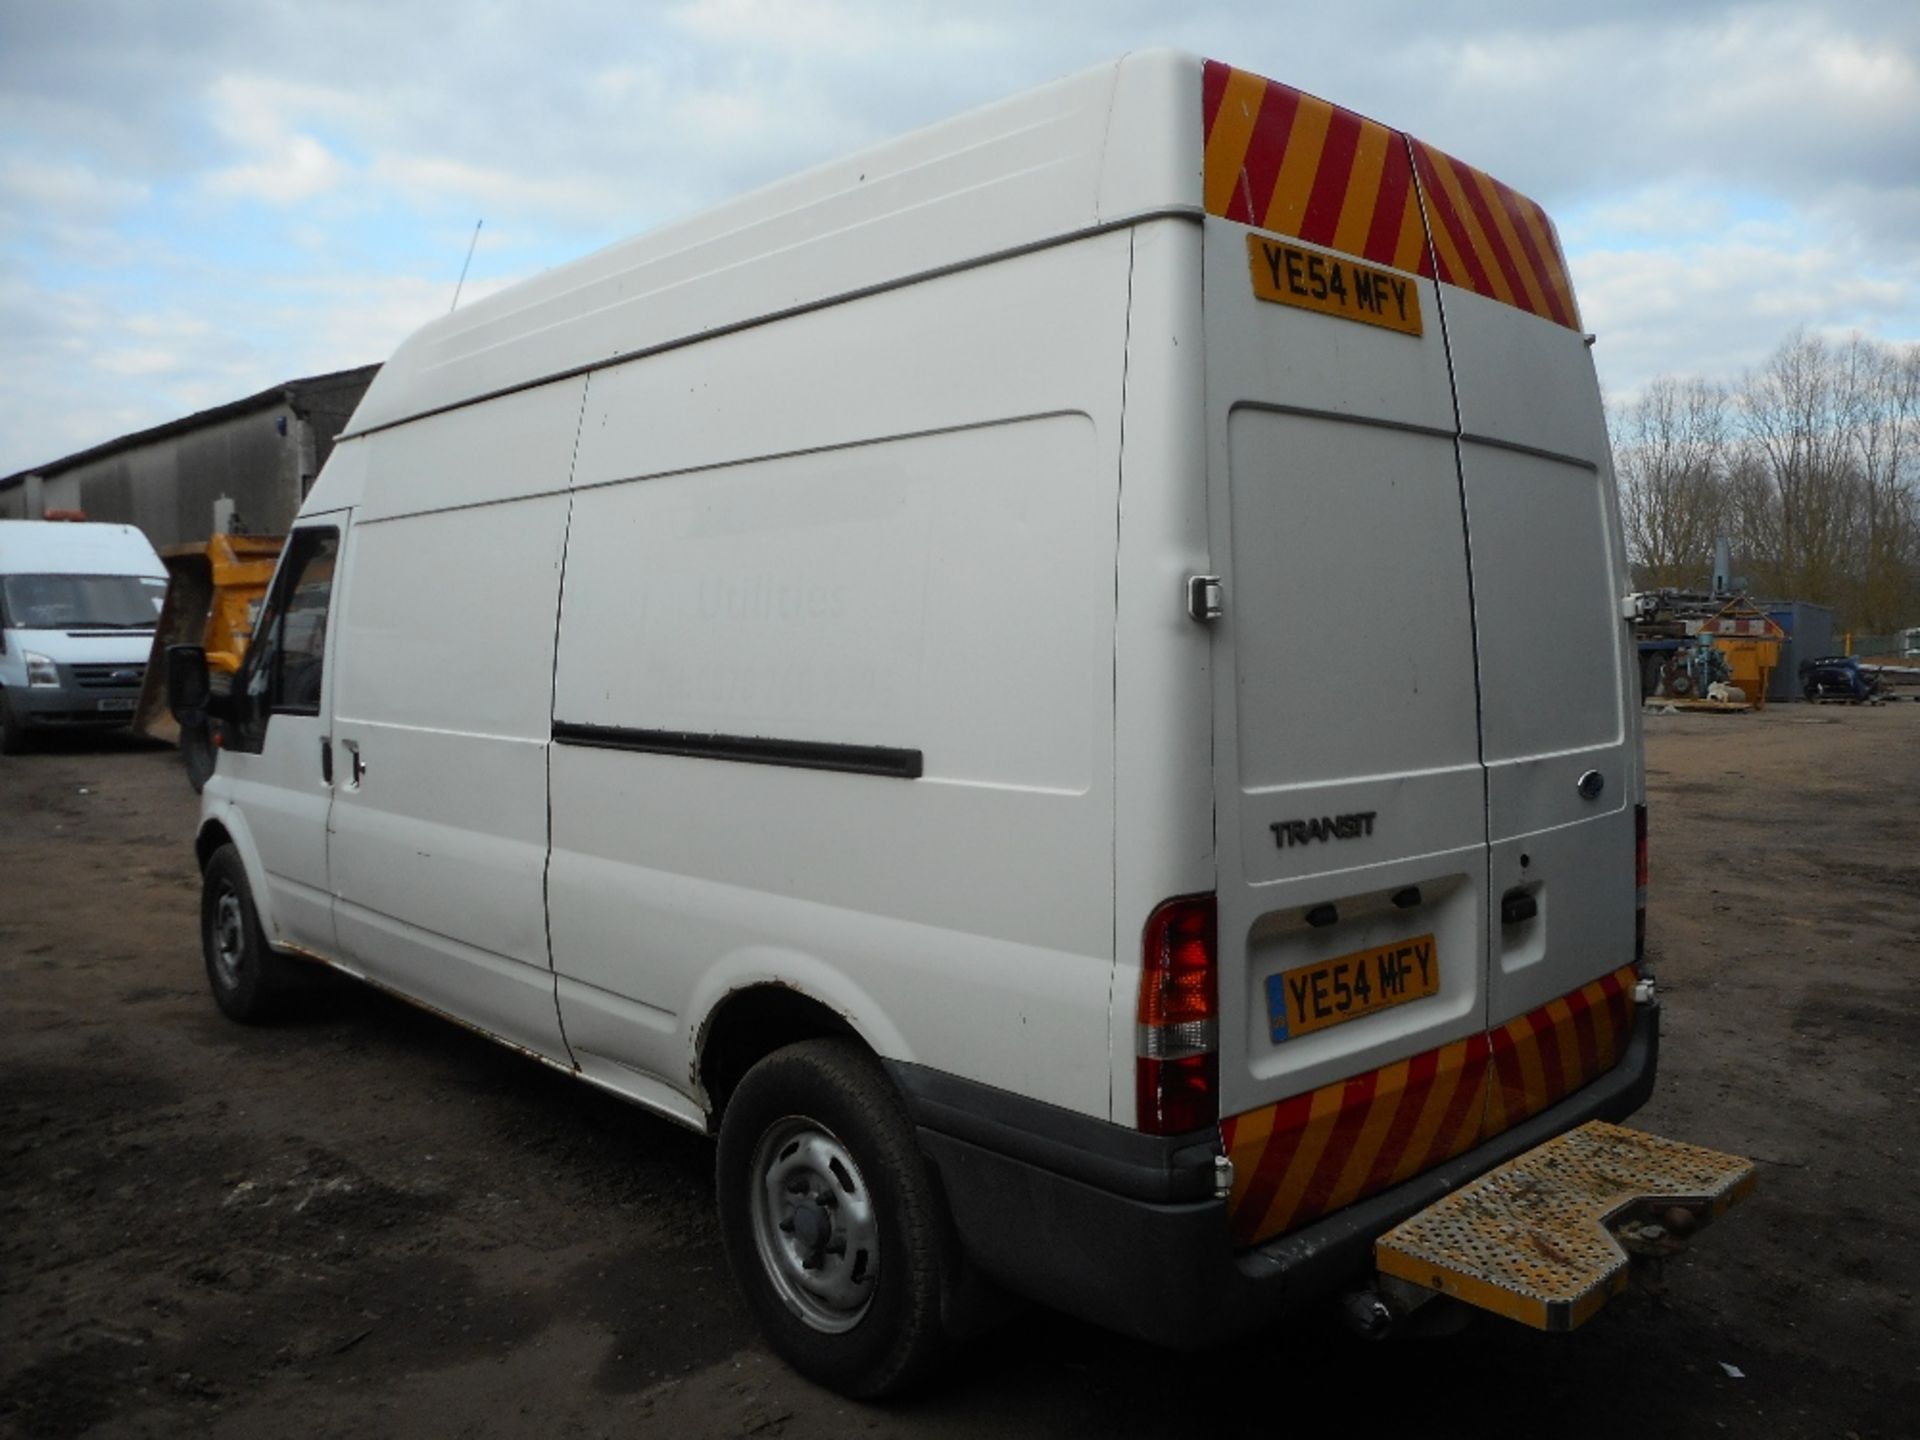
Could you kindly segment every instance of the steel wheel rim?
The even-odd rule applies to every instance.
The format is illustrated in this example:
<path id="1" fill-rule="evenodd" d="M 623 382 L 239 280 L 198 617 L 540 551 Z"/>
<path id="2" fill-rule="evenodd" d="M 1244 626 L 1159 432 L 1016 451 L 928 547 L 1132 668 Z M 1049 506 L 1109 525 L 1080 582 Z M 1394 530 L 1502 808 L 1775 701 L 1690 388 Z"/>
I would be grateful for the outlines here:
<path id="1" fill-rule="evenodd" d="M 879 1225 L 875 1202 L 847 1146 L 817 1121 L 789 1116 L 768 1127 L 756 1145 L 749 1177 L 753 1239 L 763 1270 L 786 1306 L 808 1326 L 823 1333 L 842 1334 L 857 1325 L 873 1304 L 879 1268 Z"/>
<path id="2" fill-rule="evenodd" d="M 221 980 L 229 987 L 238 984 L 244 960 L 245 920 L 239 896 L 232 887 L 223 887 L 216 899 L 212 926 L 214 957 Z"/>

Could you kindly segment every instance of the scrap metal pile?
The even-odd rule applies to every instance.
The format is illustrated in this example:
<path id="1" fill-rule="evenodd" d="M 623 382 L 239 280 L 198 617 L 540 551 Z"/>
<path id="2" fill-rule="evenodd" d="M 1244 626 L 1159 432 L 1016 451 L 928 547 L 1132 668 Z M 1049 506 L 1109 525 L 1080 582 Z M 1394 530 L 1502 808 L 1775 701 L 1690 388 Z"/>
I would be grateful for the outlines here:
<path id="1" fill-rule="evenodd" d="M 1743 710 L 1762 707 L 1786 632 L 1745 596 L 1664 590 L 1642 595 L 1640 613 L 1633 626 L 1640 661 L 1642 697 L 1690 709 Z"/>

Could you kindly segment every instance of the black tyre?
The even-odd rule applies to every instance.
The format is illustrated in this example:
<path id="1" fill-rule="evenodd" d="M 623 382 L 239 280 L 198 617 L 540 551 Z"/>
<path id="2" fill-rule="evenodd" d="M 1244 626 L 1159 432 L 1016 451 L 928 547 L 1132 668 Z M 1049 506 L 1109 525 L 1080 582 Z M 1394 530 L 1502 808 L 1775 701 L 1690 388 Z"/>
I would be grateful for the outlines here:
<path id="1" fill-rule="evenodd" d="M 236 849 L 230 843 L 215 851 L 202 873 L 201 932 L 204 960 L 210 988 L 220 1009 L 230 1018 L 245 1025 L 267 1022 L 284 1014 L 300 980 L 293 962 L 269 949 L 262 931 L 244 867 Z"/>
<path id="2" fill-rule="evenodd" d="M 803 1375 L 844 1394 L 862 1399 L 897 1393 L 924 1379 L 948 1346 L 942 1307 L 954 1282 L 955 1251 L 941 1200 L 898 1093 L 868 1053 L 850 1040 L 822 1039 L 793 1044 L 765 1058 L 745 1075 L 725 1109 L 719 1136 L 716 1197 L 730 1268 L 772 1348 Z"/>
<path id="3" fill-rule="evenodd" d="M 29 738 L 26 728 L 15 715 L 9 698 L 5 689 L 0 689 L 0 754 L 17 755 L 29 748 Z"/>

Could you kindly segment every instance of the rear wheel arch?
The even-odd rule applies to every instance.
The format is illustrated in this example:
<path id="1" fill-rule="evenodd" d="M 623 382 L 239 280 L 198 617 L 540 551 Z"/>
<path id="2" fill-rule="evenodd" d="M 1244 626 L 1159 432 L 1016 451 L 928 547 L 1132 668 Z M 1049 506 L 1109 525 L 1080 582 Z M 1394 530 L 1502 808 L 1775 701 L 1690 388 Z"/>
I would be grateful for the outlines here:
<path id="1" fill-rule="evenodd" d="M 845 1038 L 858 1042 L 871 1053 L 872 1049 L 845 1014 L 789 984 L 767 981 L 729 991 L 704 1019 L 696 1044 L 697 1076 L 712 1123 L 716 1125 L 739 1082 L 759 1060 L 789 1045 L 810 1039 Z"/>

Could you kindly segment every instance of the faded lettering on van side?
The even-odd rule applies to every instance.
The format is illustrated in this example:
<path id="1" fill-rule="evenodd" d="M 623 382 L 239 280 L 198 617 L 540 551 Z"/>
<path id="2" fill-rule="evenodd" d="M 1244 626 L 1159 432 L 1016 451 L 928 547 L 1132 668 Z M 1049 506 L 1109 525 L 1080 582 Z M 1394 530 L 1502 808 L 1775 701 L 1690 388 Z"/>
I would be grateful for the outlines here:
<path id="1" fill-rule="evenodd" d="M 1276 821 L 1270 824 L 1277 846 L 1283 849 L 1298 845 L 1308 845 L 1316 842 L 1371 837 L 1377 812 L 1354 812 L 1345 814 Z"/>
<path id="2" fill-rule="evenodd" d="M 1254 293 L 1258 298 L 1374 325 L 1415 336 L 1423 334 L 1419 290 L 1414 278 L 1252 233 L 1247 237 Z"/>
<path id="3" fill-rule="evenodd" d="M 1266 985 L 1271 1040 L 1278 1042 L 1437 993 L 1441 983 L 1434 935 L 1428 934 L 1301 966 L 1268 977 Z"/>

